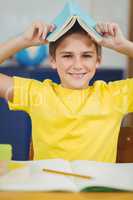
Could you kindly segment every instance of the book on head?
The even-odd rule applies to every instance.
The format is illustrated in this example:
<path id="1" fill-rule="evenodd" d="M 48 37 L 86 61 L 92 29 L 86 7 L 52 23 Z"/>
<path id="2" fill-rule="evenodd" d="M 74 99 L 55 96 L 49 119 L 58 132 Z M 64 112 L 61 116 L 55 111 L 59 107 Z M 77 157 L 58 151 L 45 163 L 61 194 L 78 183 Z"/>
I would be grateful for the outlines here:
<path id="1" fill-rule="evenodd" d="M 102 36 L 96 31 L 96 22 L 86 13 L 81 9 L 80 8 L 74 1 L 68 1 L 61 12 L 57 16 L 52 23 L 53 24 L 55 25 L 55 29 L 53 32 L 49 33 L 47 37 L 46 38 L 49 42 L 53 42 L 60 38 L 62 36 L 68 31 L 72 28 L 75 23 L 78 22 L 81 27 L 89 34 L 91 38 L 97 42 L 99 42 L 102 40 Z"/>

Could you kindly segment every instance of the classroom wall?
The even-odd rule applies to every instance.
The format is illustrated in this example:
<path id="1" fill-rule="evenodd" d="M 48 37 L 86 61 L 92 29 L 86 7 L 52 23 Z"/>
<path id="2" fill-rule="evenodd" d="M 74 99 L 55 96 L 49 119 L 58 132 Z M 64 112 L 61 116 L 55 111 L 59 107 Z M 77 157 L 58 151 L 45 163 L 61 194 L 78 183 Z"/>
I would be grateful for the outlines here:
<path id="1" fill-rule="evenodd" d="M 0 25 L 1 29 L 0 34 L 0 42 L 1 42 L 9 38 L 19 34 L 32 22 L 35 20 L 40 20 L 50 22 L 63 7 L 66 0 L 36 0 L 38 1 L 32 0 L 0 0 Z M 83 8 L 97 21 L 113 21 L 119 23 L 121 28 L 127 38 L 128 34 L 128 26 L 129 4 L 129 0 L 76 0 L 81 6 Z M 122 55 L 107 49 L 103 49 L 103 60 L 102 65 L 103 67 L 120 68 L 126 69 L 127 63 L 127 58 Z"/>

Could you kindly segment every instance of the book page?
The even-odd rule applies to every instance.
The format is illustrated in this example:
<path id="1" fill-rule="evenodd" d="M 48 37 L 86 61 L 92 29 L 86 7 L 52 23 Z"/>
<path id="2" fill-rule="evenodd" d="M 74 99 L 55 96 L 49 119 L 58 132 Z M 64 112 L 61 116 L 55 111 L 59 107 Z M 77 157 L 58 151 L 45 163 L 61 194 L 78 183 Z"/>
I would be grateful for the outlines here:
<path id="1" fill-rule="evenodd" d="M 59 32 L 63 30 L 61 29 L 65 29 L 64 28 L 71 19 L 72 16 L 71 11 L 68 4 L 63 8 L 63 9 L 56 17 L 53 21 L 52 24 L 54 24 L 56 27 L 53 32 L 49 33 L 47 37 L 48 42 L 49 41 L 53 41 L 53 40 L 56 36 L 58 33 Z"/>
<path id="2" fill-rule="evenodd" d="M 76 17 L 74 16 L 73 16 L 70 21 L 66 24 L 67 25 L 63 27 L 62 30 L 60 30 L 57 34 L 56 36 L 55 34 L 54 41 L 55 41 L 62 36 L 69 30 L 72 28 L 76 21 Z"/>
<path id="3" fill-rule="evenodd" d="M 50 169 L 72 173 L 69 162 L 61 159 L 48 159 L 50 160 L 33 161 L 17 162 L 11 163 L 15 165 L 15 163 L 17 164 L 18 168 L 17 167 L 11 168 L 14 170 L 8 171 L 10 172 L 5 175 L 0 177 L 0 190 L 27 191 L 77 191 L 77 189 L 71 177 L 57 174 L 48 173 L 43 171 L 44 168 Z M 20 168 L 19 166 L 20 163 Z"/>
<path id="4" fill-rule="evenodd" d="M 86 22 L 84 21 L 79 17 L 77 18 L 78 22 L 83 29 L 87 32 L 88 32 L 88 33 L 91 37 L 93 39 L 97 42 L 100 42 L 102 40 L 102 36 L 99 35 L 101 34 L 98 34 L 94 28 L 88 24 L 84 23 Z"/>
<path id="5" fill-rule="evenodd" d="M 87 187 L 97 186 L 114 188 L 117 189 L 133 191 L 133 163 L 125 164 L 127 163 L 119 164 L 113 163 L 115 164 L 110 163 L 106 163 L 91 161 L 73 161 L 71 164 L 72 171 L 79 174 L 91 176 L 92 178 L 87 180 L 85 179 L 75 179 L 75 182 L 80 191 L 81 190 Z"/>
<path id="6" fill-rule="evenodd" d="M 46 38 L 51 42 L 51 41 L 55 41 L 63 35 L 70 29 L 71 29 L 74 24 L 76 21 L 76 16 L 71 16 L 62 26 L 61 28 L 60 26 L 60 30 L 57 26 L 57 28 L 54 32 L 50 34 L 51 35 Z"/>

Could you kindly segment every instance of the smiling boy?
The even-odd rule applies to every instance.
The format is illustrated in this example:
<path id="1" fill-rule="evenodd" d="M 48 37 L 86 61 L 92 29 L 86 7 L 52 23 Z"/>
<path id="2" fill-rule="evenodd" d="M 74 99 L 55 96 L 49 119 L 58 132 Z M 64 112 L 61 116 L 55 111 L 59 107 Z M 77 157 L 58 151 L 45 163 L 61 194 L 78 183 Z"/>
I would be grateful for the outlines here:
<path id="1" fill-rule="evenodd" d="M 99 67 L 101 59 L 101 54 L 100 45 L 107 47 L 124 54 L 133 57 L 133 43 L 125 39 L 118 25 L 114 23 L 104 23 L 100 24 L 97 24 L 96 30 L 103 35 L 103 40 L 97 45 L 84 30 L 77 24 L 56 42 L 50 43 L 49 47 L 51 66 L 56 69 L 59 75 L 61 82 L 59 85 L 49 80 L 45 80 L 41 82 L 35 80 L 17 77 L 11 77 L 0 74 L 0 96 L 8 100 L 9 102 L 10 109 L 26 111 L 30 115 L 32 123 L 32 135 L 34 151 L 34 159 L 38 159 L 61 158 L 69 160 L 93 160 L 107 162 L 116 162 L 117 143 L 121 122 L 124 115 L 133 111 L 133 80 L 130 79 L 112 82 L 108 84 L 102 81 L 96 81 L 93 86 L 89 86 L 88 84 L 95 74 L 97 68 Z M 1 44 L 0 53 L 0 62 L 1 62 L 21 49 L 29 46 L 46 44 L 47 40 L 43 39 L 46 34 L 56 28 L 52 25 L 47 25 L 40 22 L 36 22 L 22 35 L 5 43 Z"/>
<path id="2" fill-rule="evenodd" d="M 98 52 L 100 48 L 88 35 L 78 24 L 75 24 L 73 28 L 65 34 L 62 38 L 57 41 L 56 47 L 52 47 L 56 44 L 50 44 L 50 48 L 51 62 L 53 66 L 53 68 L 57 69 L 58 73 L 60 77 L 62 86 L 66 88 L 77 89 L 83 89 L 88 87 L 88 84 L 94 75 L 97 67 L 99 66 L 101 58 L 101 54 Z M 55 51 L 57 52 L 53 52 L 53 48 Z"/>

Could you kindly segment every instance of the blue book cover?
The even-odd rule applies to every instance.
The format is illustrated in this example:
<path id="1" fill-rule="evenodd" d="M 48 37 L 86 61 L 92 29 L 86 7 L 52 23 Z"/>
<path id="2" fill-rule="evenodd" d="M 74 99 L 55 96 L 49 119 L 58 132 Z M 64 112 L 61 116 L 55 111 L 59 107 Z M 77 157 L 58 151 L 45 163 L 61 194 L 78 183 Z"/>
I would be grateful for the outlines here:
<path id="1" fill-rule="evenodd" d="M 82 27 L 83 28 L 93 37 L 94 35 L 94 39 L 97 41 L 98 41 L 103 38 L 102 37 L 95 29 L 96 25 L 96 22 L 87 14 L 82 10 L 80 8 L 75 2 L 75 1 L 70 0 L 72 1 L 68 1 L 61 12 L 59 14 L 54 20 L 52 23 L 55 24 L 56 27 L 54 31 L 53 32 L 48 34 L 47 39 L 49 41 L 54 41 L 64 34 L 65 33 L 75 24 L 76 20 L 77 20 Z"/>

